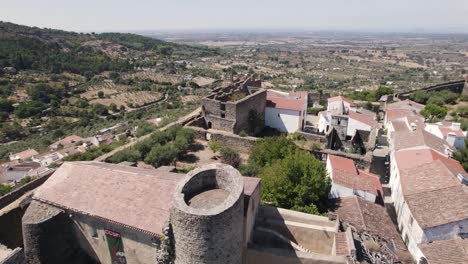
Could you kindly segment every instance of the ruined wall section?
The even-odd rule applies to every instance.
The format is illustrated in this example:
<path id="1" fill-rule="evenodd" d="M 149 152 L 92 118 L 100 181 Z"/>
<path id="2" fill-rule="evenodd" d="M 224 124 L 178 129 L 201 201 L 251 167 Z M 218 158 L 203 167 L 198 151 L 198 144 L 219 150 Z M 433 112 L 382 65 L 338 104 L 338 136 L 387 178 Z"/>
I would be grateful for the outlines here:
<path id="1" fill-rule="evenodd" d="M 264 120 L 267 94 L 266 90 L 262 89 L 247 97 L 242 99 L 235 104 L 236 122 L 234 130 L 234 133 L 239 134 L 241 131 L 250 132 L 249 119 L 252 110 L 259 117 L 255 124 L 255 129 L 252 134 L 259 133 L 263 129 L 264 125 Z"/>

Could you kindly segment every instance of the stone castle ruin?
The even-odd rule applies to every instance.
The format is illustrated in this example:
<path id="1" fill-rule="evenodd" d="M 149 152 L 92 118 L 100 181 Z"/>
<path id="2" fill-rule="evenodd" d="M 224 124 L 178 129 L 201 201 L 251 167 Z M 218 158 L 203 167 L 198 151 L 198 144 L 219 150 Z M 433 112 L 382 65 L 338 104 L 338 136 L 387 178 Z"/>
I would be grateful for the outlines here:
<path id="1" fill-rule="evenodd" d="M 204 120 L 204 124 L 206 128 L 220 130 L 238 134 L 242 131 L 249 134 L 253 135 L 259 132 L 263 129 L 267 94 L 266 90 L 262 89 L 260 80 L 246 79 L 247 80 L 237 81 L 227 86 L 213 89 L 212 93 L 202 99 L 202 113 Z"/>

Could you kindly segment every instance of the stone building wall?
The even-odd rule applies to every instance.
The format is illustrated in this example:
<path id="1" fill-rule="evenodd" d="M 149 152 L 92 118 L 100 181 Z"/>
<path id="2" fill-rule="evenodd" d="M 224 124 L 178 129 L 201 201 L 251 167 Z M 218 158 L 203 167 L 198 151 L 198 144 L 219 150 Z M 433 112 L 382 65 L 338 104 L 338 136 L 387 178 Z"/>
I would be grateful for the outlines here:
<path id="1" fill-rule="evenodd" d="M 202 140 L 215 140 L 221 142 L 225 146 L 244 153 L 249 153 L 253 145 L 254 145 L 258 138 L 249 136 L 243 137 L 230 133 L 222 131 L 208 130 L 199 127 L 187 126 L 195 132 L 195 138 Z"/>
<path id="2" fill-rule="evenodd" d="M 242 131 L 249 132 L 250 129 L 249 124 L 249 118 L 252 110 L 255 112 L 257 116 L 262 117 L 262 119 L 257 121 L 256 125 L 256 129 L 253 134 L 259 133 L 263 129 L 264 125 L 264 121 L 266 102 L 266 97 L 267 93 L 266 90 L 261 90 L 254 93 L 254 94 L 239 101 L 235 104 L 236 110 L 236 122 L 234 130 L 234 133 L 238 134 Z"/>
<path id="3" fill-rule="evenodd" d="M 249 79 L 243 81 L 239 81 L 225 87 L 221 87 L 214 89 L 212 93 L 202 99 L 203 111 L 203 115 L 205 119 L 206 127 L 218 130 L 226 131 L 237 134 L 242 131 L 249 132 L 249 113 L 254 110 L 259 116 L 264 117 L 266 102 L 266 91 L 262 89 L 255 91 L 248 88 L 251 87 L 260 87 L 262 82 Z M 236 101 L 230 101 L 228 97 L 235 92 L 239 92 L 245 95 L 245 97 Z M 252 131 L 255 133 L 259 132 L 264 126 L 264 121 L 259 120 L 256 131 Z"/>
<path id="4" fill-rule="evenodd" d="M 9 255 L 9 256 L 4 259 L 5 260 L 0 261 L 0 264 L 24 264 L 25 262 L 24 256 L 24 252 L 22 248 L 15 248 Z"/>
<path id="5" fill-rule="evenodd" d="M 160 243 L 159 238 L 154 235 L 124 227 L 107 221 L 73 212 L 60 209 L 35 201 L 33 201 L 23 219 L 23 231 L 25 250 L 25 255 L 29 263 L 33 264 L 66 263 L 72 260 L 77 261 L 73 263 L 111 263 L 110 254 L 105 234 L 105 229 L 121 234 L 125 257 L 127 263 L 141 264 L 156 263 L 156 246 Z"/>
<path id="6" fill-rule="evenodd" d="M 74 235 L 72 222 L 69 217 L 64 211 L 52 206 L 46 205 L 36 201 L 32 201 L 23 218 L 23 231 L 25 258 L 28 264 L 59 264 L 68 263 L 72 260 L 76 263 L 96 263 L 83 253 Z"/>
<path id="7" fill-rule="evenodd" d="M 215 264 L 219 263 L 232 264 L 243 264 L 243 216 L 244 210 L 243 181 L 239 172 L 230 166 L 218 164 L 212 164 L 191 172 L 178 184 L 174 196 L 170 219 L 174 236 L 175 264 L 189 264 L 194 263 Z M 221 204 L 211 205 L 201 208 L 192 207 L 188 205 L 186 199 L 198 194 L 218 188 L 230 193 Z"/>

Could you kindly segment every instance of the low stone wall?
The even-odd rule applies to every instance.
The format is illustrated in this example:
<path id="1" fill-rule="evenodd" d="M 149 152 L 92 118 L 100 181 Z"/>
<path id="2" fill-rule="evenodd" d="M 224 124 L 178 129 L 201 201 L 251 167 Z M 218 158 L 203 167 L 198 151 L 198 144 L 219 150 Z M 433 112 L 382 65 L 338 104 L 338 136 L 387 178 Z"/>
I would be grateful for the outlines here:
<path id="1" fill-rule="evenodd" d="M 298 131 L 294 133 L 304 136 L 304 138 L 308 141 L 314 141 L 322 143 L 327 143 L 327 139 L 325 135 L 320 135 L 316 134 L 308 133 L 302 131 Z"/>
<path id="2" fill-rule="evenodd" d="M 0 198 L 0 209 L 4 208 L 5 207 L 19 198 L 27 192 L 36 188 L 41 185 L 52 175 L 55 170 L 50 170 L 50 171 L 28 183 L 9 193 L 1 197 Z"/>
<path id="3" fill-rule="evenodd" d="M 223 131 L 215 130 L 210 129 L 206 130 L 202 128 L 190 126 L 186 127 L 192 129 L 195 133 L 195 138 L 202 140 L 215 140 L 220 142 L 225 146 L 236 150 L 240 152 L 250 152 L 251 147 L 252 147 L 258 138 L 249 136 L 243 137 L 227 132 Z"/>
<path id="4" fill-rule="evenodd" d="M 26 263 L 25 260 L 24 256 L 24 252 L 22 248 L 15 248 L 8 257 L 1 261 L 0 260 L 0 264 L 22 264 Z"/>

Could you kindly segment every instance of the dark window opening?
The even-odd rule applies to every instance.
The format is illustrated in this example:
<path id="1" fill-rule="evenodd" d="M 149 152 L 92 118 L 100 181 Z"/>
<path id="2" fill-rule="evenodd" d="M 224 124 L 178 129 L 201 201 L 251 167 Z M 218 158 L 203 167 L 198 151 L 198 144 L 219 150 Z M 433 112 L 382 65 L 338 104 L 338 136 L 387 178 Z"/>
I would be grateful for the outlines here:
<path id="1" fill-rule="evenodd" d="M 225 118 L 225 113 L 221 113 L 221 118 Z"/>

